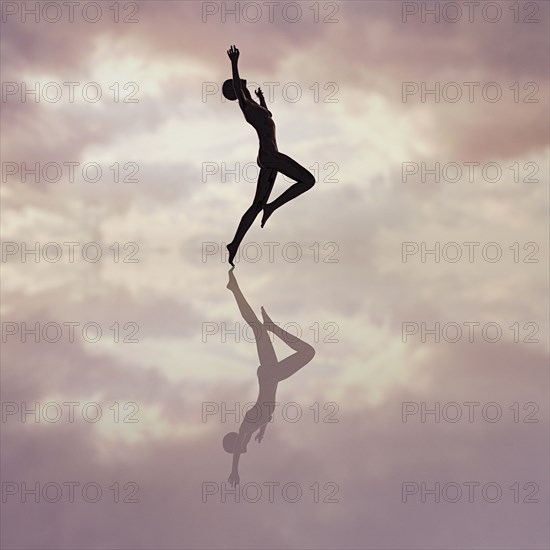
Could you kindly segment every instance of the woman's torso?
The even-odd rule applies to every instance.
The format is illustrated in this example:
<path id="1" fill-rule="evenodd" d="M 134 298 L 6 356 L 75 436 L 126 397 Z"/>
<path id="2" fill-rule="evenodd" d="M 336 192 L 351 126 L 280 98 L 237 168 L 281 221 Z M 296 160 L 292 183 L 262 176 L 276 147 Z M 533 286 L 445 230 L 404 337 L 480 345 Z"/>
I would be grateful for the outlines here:
<path id="1" fill-rule="evenodd" d="M 275 124 L 269 111 L 265 108 L 252 101 L 248 101 L 243 112 L 248 123 L 252 125 L 255 129 L 259 138 L 260 150 L 259 156 L 278 151 L 276 140 Z"/>
<path id="2" fill-rule="evenodd" d="M 269 368 L 260 366 L 257 370 L 257 374 L 260 388 L 258 397 L 254 406 L 249 409 L 245 415 L 245 419 L 248 425 L 257 429 L 271 421 L 276 401 L 276 393 L 278 382 L 269 371 Z"/>

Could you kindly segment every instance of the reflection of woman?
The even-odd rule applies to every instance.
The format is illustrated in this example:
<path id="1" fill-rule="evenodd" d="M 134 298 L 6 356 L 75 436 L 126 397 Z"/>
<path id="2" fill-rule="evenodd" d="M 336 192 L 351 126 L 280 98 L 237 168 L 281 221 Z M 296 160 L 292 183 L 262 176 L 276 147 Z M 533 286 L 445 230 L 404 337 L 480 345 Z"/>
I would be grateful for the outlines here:
<path id="1" fill-rule="evenodd" d="M 230 100 L 237 100 L 247 122 L 255 128 L 259 139 L 259 151 L 257 159 L 260 170 L 255 197 L 253 203 L 245 213 L 242 218 L 232 242 L 227 245 L 229 253 L 229 263 L 234 266 L 233 259 L 243 238 L 259 213 L 263 210 L 261 225 L 263 227 L 268 219 L 275 210 L 287 202 L 295 198 L 315 185 L 315 178 L 308 170 L 286 155 L 278 151 L 275 134 L 275 126 L 271 113 L 268 109 L 261 88 L 255 92 L 259 100 L 259 104 L 254 100 L 246 87 L 246 80 L 241 80 L 238 71 L 239 51 L 234 45 L 227 52 L 232 64 L 233 78 L 224 82 L 222 92 L 225 97 Z M 271 203 L 267 203 L 278 171 L 297 182 Z"/>
<path id="2" fill-rule="evenodd" d="M 248 443 L 253 433 L 259 431 L 255 438 L 260 443 L 265 433 L 267 423 L 271 420 L 276 400 L 277 383 L 290 377 L 312 360 L 315 354 L 313 347 L 285 331 L 272 322 L 262 306 L 263 324 L 259 320 L 247 302 L 239 288 L 232 269 L 229 272 L 229 280 L 227 288 L 232 291 L 240 311 L 244 319 L 253 330 L 255 336 L 260 365 L 257 371 L 259 386 L 259 394 L 255 405 L 246 413 L 238 433 L 230 432 L 223 438 L 223 446 L 226 451 L 233 454 L 233 460 L 232 471 L 228 481 L 233 486 L 239 483 L 238 465 L 240 454 L 246 452 Z M 268 330 L 281 339 L 296 352 L 279 362 L 269 337 Z"/>

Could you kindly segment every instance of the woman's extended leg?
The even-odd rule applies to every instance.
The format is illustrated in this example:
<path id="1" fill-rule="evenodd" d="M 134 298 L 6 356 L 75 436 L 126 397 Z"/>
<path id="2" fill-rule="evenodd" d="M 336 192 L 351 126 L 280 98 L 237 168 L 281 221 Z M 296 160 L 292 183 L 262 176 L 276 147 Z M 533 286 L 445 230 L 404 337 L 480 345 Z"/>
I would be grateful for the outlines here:
<path id="1" fill-rule="evenodd" d="M 275 210 L 284 204 L 300 195 L 314 186 L 315 182 L 314 176 L 305 168 L 291 158 L 281 153 L 275 153 L 269 160 L 269 167 L 297 181 L 276 199 L 270 203 L 265 205 L 261 225 L 263 227 L 268 219 Z"/>
<path id="2" fill-rule="evenodd" d="M 291 348 L 296 352 L 280 361 L 276 369 L 277 373 L 277 380 L 280 381 L 287 379 L 311 361 L 315 355 L 315 351 L 313 347 L 296 336 L 289 333 L 274 323 L 262 307 L 261 309 L 265 327 L 282 340 Z"/>
<path id="3" fill-rule="evenodd" d="M 233 268 L 229 272 L 229 281 L 227 287 L 233 294 L 242 316 L 245 321 L 252 329 L 254 334 L 260 365 L 268 366 L 277 364 L 278 361 L 271 341 L 267 332 L 267 328 L 264 325 L 258 318 L 246 300 L 240 289 L 233 273 Z"/>
<path id="4" fill-rule="evenodd" d="M 261 167 L 253 203 L 242 217 L 233 240 L 227 247 L 229 254 L 229 263 L 233 266 L 233 260 L 240 244 L 246 233 L 259 213 L 264 207 L 268 199 L 273 187 L 276 178 L 277 172 L 273 169 Z"/>

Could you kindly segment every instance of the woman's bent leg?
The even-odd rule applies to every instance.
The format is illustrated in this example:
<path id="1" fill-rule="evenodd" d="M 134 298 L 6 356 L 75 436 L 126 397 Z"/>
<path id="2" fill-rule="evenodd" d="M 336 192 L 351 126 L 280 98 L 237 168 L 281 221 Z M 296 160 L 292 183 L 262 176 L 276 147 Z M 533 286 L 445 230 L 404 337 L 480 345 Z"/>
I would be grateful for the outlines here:
<path id="1" fill-rule="evenodd" d="M 254 334 L 260 365 L 268 366 L 277 364 L 277 358 L 266 328 L 263 322 L 260 321 L 248 303 L 239 287 L 235 277 L 231 270 L 229 274 L 230 281 L 227 288 L 229 288 L 233 294 L 241 314 L 246 323 L 252 328 Z"/>
<path id="2" fill-rule="evenodd" d="M 314 186 L 315 182 L 314 176 L 305 168 L 291 158 L 281 153 L 276 153 L 270 166 L 272 168 L 297 182 L 284 192 L 276 199 L 270 203 L 265 205 L 261 226 L 263 227 L 267 220 L 276 209 L 300 195 Z"/>

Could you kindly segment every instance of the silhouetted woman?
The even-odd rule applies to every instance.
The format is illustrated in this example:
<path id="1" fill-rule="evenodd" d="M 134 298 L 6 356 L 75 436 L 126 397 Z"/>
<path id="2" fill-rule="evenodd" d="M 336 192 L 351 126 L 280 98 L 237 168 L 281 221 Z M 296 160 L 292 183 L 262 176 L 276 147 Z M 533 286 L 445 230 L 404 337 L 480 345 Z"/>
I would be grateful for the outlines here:
<path id="1" fill-rule="evenodd" d="M 290 377 L 312 360 L 315 354 L 313 347 L 282 329 L 273 322 L 262 307 L 263 324 L 258 319 L 241 292 L 231 268 L 229 272 L 229 281 L 226 287 L 232 291 L 243 318 L 253 330 L 260 363 L 257 373 L 259 385 L 259 393 L 255 405 L 246 412 L 238 433 L 232 432 L 226 434 L 223 440 L 223 446 L 227 453 L 233 453 L 232 471 L 228 481 L 233 486 L 239 483 L 238 466 L 240 455 L 245 452 L 252 435 L 255 431 L 260 430 L 255 438 L 259 443 L 263 439 L 267 424 L 272 418 L 276 400 L 276 393 L 279 382 Z M 279 362 L 269 337 L 268 330 L 281 339 L 296 352 Z"/>
<path id="2" fill-rule="evenodd" d="M 238 71 L 239 50 L 235 46 L 231 46 L 227 52 L 232 64 L 233 79 L 225 81 L 222 88 L 223 96 L 230 100 L 237 100 L 247 122 L 255 128 L 259 139 L 259 151 L 257 160 L 260 170 L 255 197 L 253 202 L 242 218 L 232 242 L 227 245 L 230 265 L 234 265 L 233 260 L 240 244 L 246 233 L 259 213 L 263 210 L 261 225 L 263 227 L 270 216 L 279 207 L 308 190 L 315 184 L 315 178 L 308 170 L 289 157 L 278 151 L 275 134 L 275 126 L 271 113 L 268 109 L 261 89 L 254 91 L 260 103 L 254 101 L 246 86 L 246 80 L 241 80 Z M 296 181 L 292 186 L 271 203 L 267 203 L 278 172 Z"/>

